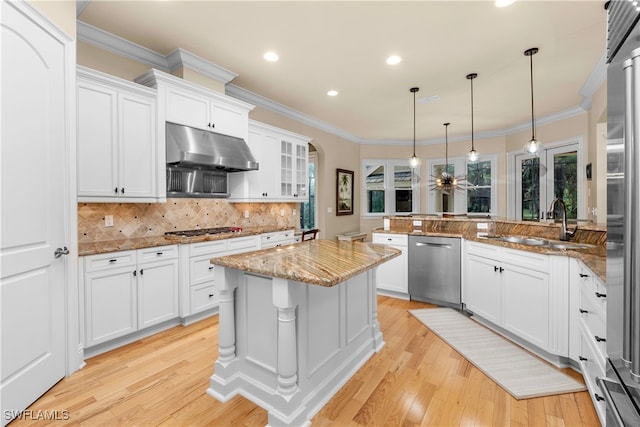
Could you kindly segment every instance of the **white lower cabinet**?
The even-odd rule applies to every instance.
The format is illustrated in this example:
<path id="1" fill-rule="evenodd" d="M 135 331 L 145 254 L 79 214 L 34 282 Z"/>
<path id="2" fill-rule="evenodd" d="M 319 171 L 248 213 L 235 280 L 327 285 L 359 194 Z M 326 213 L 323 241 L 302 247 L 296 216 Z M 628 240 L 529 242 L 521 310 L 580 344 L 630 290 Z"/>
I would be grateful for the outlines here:
<path id="1" fill-rule="evenodd" d="M 178 303 L 178 254 L 176 246 L 137 250 L 138 260 L 138 328 L 142 329 L 179 316 Z"/>
<path id="2" fill-rule="evenodd" d="M 569 292 L 566 279 L 566 257 L 555 257 L 538 253 L 518 250 L 470 241 L 466 241 L 466 254 L 464 268 L 463 301 L 468 311 L 517 336 L 541 349 L 557 355 L 566 356 L 568 351 L 569 329 L 567 320 Z"/>
<path id="3" fill-rule="evenodd" d="M 465 265 L 465 282 L 463 300 L 468 310 L 484 318 L 497 325 L 501 324 L 502 314 L 502 288 L 501 277 L 499 271 L 495 269 L 496 263 L 494 259 L 490 259 L 467 253 Z"/>
<path id="4" fill-rule="evenodd" d="M 378 266 L 376 273 L 376 286 L 379 291 L 392 291 L 394 295 L 409 298 L 408 293 L 408 236 L 405 234 L 381 233 L 373 233 L 372 238 L 372 243 L 384 244 L 397 249 L 401 251 L 401 255 L 393 259 Z"/>
<path id="5" fill-rule="evenodd" d="M 605 405 L 600 388 L 596 383 L 596 377 L 605 377 L 607 356 L 606 349 L 606 286 L 582 262 L 576 259 L 571 259 L 570 266 L 570 285 L 572 289 L 572 294 L 576 303 L 572 304 L 571 317 L 572 327 L 571 334 L 572 338 L 570 352 L 570 357 L 579 364 L 593 403 L 602 425 L 605 425 Z"/>
<path id="6" fill-rule="evenodd" d="M 114 339 L 178 316 L 178 280 L 177 247 L 173 245 L 160 247 L 95 255 L 84 257 L 83 263 L 84 273 L 85 321 L 85 348 Z"/>
<path id="7" fill-rule="evenodd" d="M 183 252 L 185 258 L 182 263 L 188 272 L 183 288 L 183 295 L 188 299 L 188 303 L 183 305 L 182 317 L 199 313 L 213 308 L 218 305 L 218 294 L 215 284 L 216 266 L 210 263 L 211 258 L 256 250 L 260 249 L 261 235 L 234 238 L 188 244 L 188 250 Z M 293 236 L 293 231 L 289 231 L 290 235 Z"/>
<path id="8" fill-rule="evenodd" d="M 86 316 L 85 337 L 85 346 L 88 347 L 126 335 L 137 330 L 137 299 L 135 269 L 135 264 L 118 266 L 114 266 L 99 271 L 87 272 L 85 278 L 85 312 Z"/>

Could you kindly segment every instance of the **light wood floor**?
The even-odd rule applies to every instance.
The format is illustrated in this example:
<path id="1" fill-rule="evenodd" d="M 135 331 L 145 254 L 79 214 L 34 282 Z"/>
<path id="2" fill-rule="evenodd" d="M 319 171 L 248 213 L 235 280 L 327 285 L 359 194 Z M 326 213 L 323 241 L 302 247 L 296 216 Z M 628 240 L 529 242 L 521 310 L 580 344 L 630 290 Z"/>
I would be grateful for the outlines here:
<path id="1" fill-rule="evenodd" d="M 422 303 L 379 297 L 379 317 L 386 344 L 382 351 L 374 355 L 313 419 L 313 426 L 384 425 L 483 426 L 599 426 L 598 419 L 587 392 L 576 393 L 517 401 L 460 356 L 408 313 L 406 309 L 430 306 Z M 218 324 L 215 316 L 187 327 L 179 326 L 154 336 L 90 359 L 83 369 L 62 380 L 29 408 L 34 413 L 40 410 L 69 412 L 69 421 L 58 421 L 57 425 L 128 426 L 162 425 L 167 426 L 233 425 L 264 426 L 267 421 L 267 412 L 240 396 L 223 405 L 205 393 L 217 354 Z M 44 421 L 14 420 L 12 427 L 31 425 L 41 426 L 55 424 Z M 577 379 L 581 376 L 570 370 L 565 370 Z"/>

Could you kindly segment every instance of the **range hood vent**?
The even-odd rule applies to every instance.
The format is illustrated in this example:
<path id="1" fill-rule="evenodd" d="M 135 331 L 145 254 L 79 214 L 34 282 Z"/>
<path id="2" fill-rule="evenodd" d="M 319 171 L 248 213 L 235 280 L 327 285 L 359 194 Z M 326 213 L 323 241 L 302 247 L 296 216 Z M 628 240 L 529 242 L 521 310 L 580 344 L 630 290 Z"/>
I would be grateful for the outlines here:
<path id="1" fill-rule="evenodd" d="M 166 122 L 166 162 L 168 166 L 178 166 L 192 168 L 218 170 L 230 172 L 257 170 L 259 166 L 244 139 L 239 138 L 168 122 Z"/>

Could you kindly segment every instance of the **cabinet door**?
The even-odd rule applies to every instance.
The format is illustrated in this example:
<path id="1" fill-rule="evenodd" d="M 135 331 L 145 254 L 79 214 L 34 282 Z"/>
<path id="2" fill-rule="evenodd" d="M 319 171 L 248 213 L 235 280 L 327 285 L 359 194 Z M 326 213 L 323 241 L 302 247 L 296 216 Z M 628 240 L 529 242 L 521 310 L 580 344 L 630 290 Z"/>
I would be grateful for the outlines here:
<path id="1" fill-rule="evenodd" d="M 296 152 L 295 165 L 295 174 L 296 184 L 294 196 L 301 201 L 307 201 L 309 196 L 308 191 L 308 146 L 307 142 L 302 144 L 296 144 L 295 148 Z"/>
<path id="2" fill-rule="evenodd" d="M 249 195 L 250 199 L 276 199 L 279 195 L 277 184 L 279 157 L 278 159 L 279 147 L 279 141 L 273 136 L 250 131 L 249 136 L 249 143 L 250 149 L 260 164 L 258 171 L 250 171 L 246 172 L 248 180 L 247 182 Z"/>
<path id="3" fill-rule="evenodd" d="M 200 95 L 168 87 L 166 101 L 166 121 L 207 130 L 212 130 L 209 126 L 211 124 L 210 103 L 209 99 Z"/>
<path id="4" fill-rule="evenodd" d="M 161 262 L 140 264 L 139 266 L 138 277 L 138 324 L 140 329 L 171 319 L 178 317 L 178 259 L 174 259 Z"/>
<path id="5" fill-rule="evenodd" d="M 468 310 L 498 325 L 501 323 L 501 279 L 499 271 L 496 271 L 496 267 L 499 269 L 498 263 L 492 260 L 468 254 L 466 262 L 465 281 L 465 303 Z"/>
<path id="6" fill-rule="evenodd" d="M 376 271 L 376 285 L 378 289 L 394 291 L 406 294 L 408 293 L 408 261 L 407 246 L 402 246 L 388 245 L 399 250 L 403 253 L 398 257 L 394 258 L 389 261 L 379 265 Z"/>
<path id="7" fill-rule="evenodd" d="M 211 103 L 211 117 L 212 125 L 211 130 L 222 134 L 229 135 L 244 139 L 247 138 L 248 126 L 248 113 L 226 105 L 217 102 Z"/>
<path id="8" fill-rule="evenodd" d="M 117 92 L 106 87 L 83 82 L 79 82 L 77 89 L 77 177 L 78 196 L 116 197 L 118 188 L 117 165 Z"/>
<path id="9" fill-rule="evenodd" d="M 506 329 L 535 345 L 543 349 L 547 349 L 549 342 L 549 309 L 550 299 L 548 274 L 543 273 L 511 264 L 504 264 L 504 270 L 502 274 L 502 326 Z"/>
<path id="10" fill-rule="evenodd" d="M 280 140 L 280 184 L 279 193 L 282 198 L 292 198 L 294 189 L 294 144 L 285 140 Z"/>
<path id="11" fill-rule="evenodd" d="M 121 268 L 108 269 L 87 274 L 85 282 L 86 336 L 86 343 L 87 347 L 135 332 L 137 328 L 137 303 L 135 267 L 119 267 Z"/>
<path id="12" fill-rule="evenodd" d="M 130 94 L 121 94 L 119 98 L 119 106 L 118 110 L 119 120 L 119 170 L 120 196 L 127 197 L 156 197 L 156 165 L 157 161 L 156 152 L 157 143 L 156 139 L 155 100 Z"/>

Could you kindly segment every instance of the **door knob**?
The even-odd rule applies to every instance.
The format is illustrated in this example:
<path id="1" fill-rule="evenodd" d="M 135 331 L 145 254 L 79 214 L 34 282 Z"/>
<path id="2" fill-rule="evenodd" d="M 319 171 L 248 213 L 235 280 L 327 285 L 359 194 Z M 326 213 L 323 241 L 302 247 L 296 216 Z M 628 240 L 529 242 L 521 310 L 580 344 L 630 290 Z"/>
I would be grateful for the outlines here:
<path id="1" fill-rule="evenodd" d="M 56 258 L 60 258 L 63 255 L 67 255 L 71 252 L 69 250 L 66 246 L 63 248 L 57 248 L 54 253 L 54 257 Z"/>

